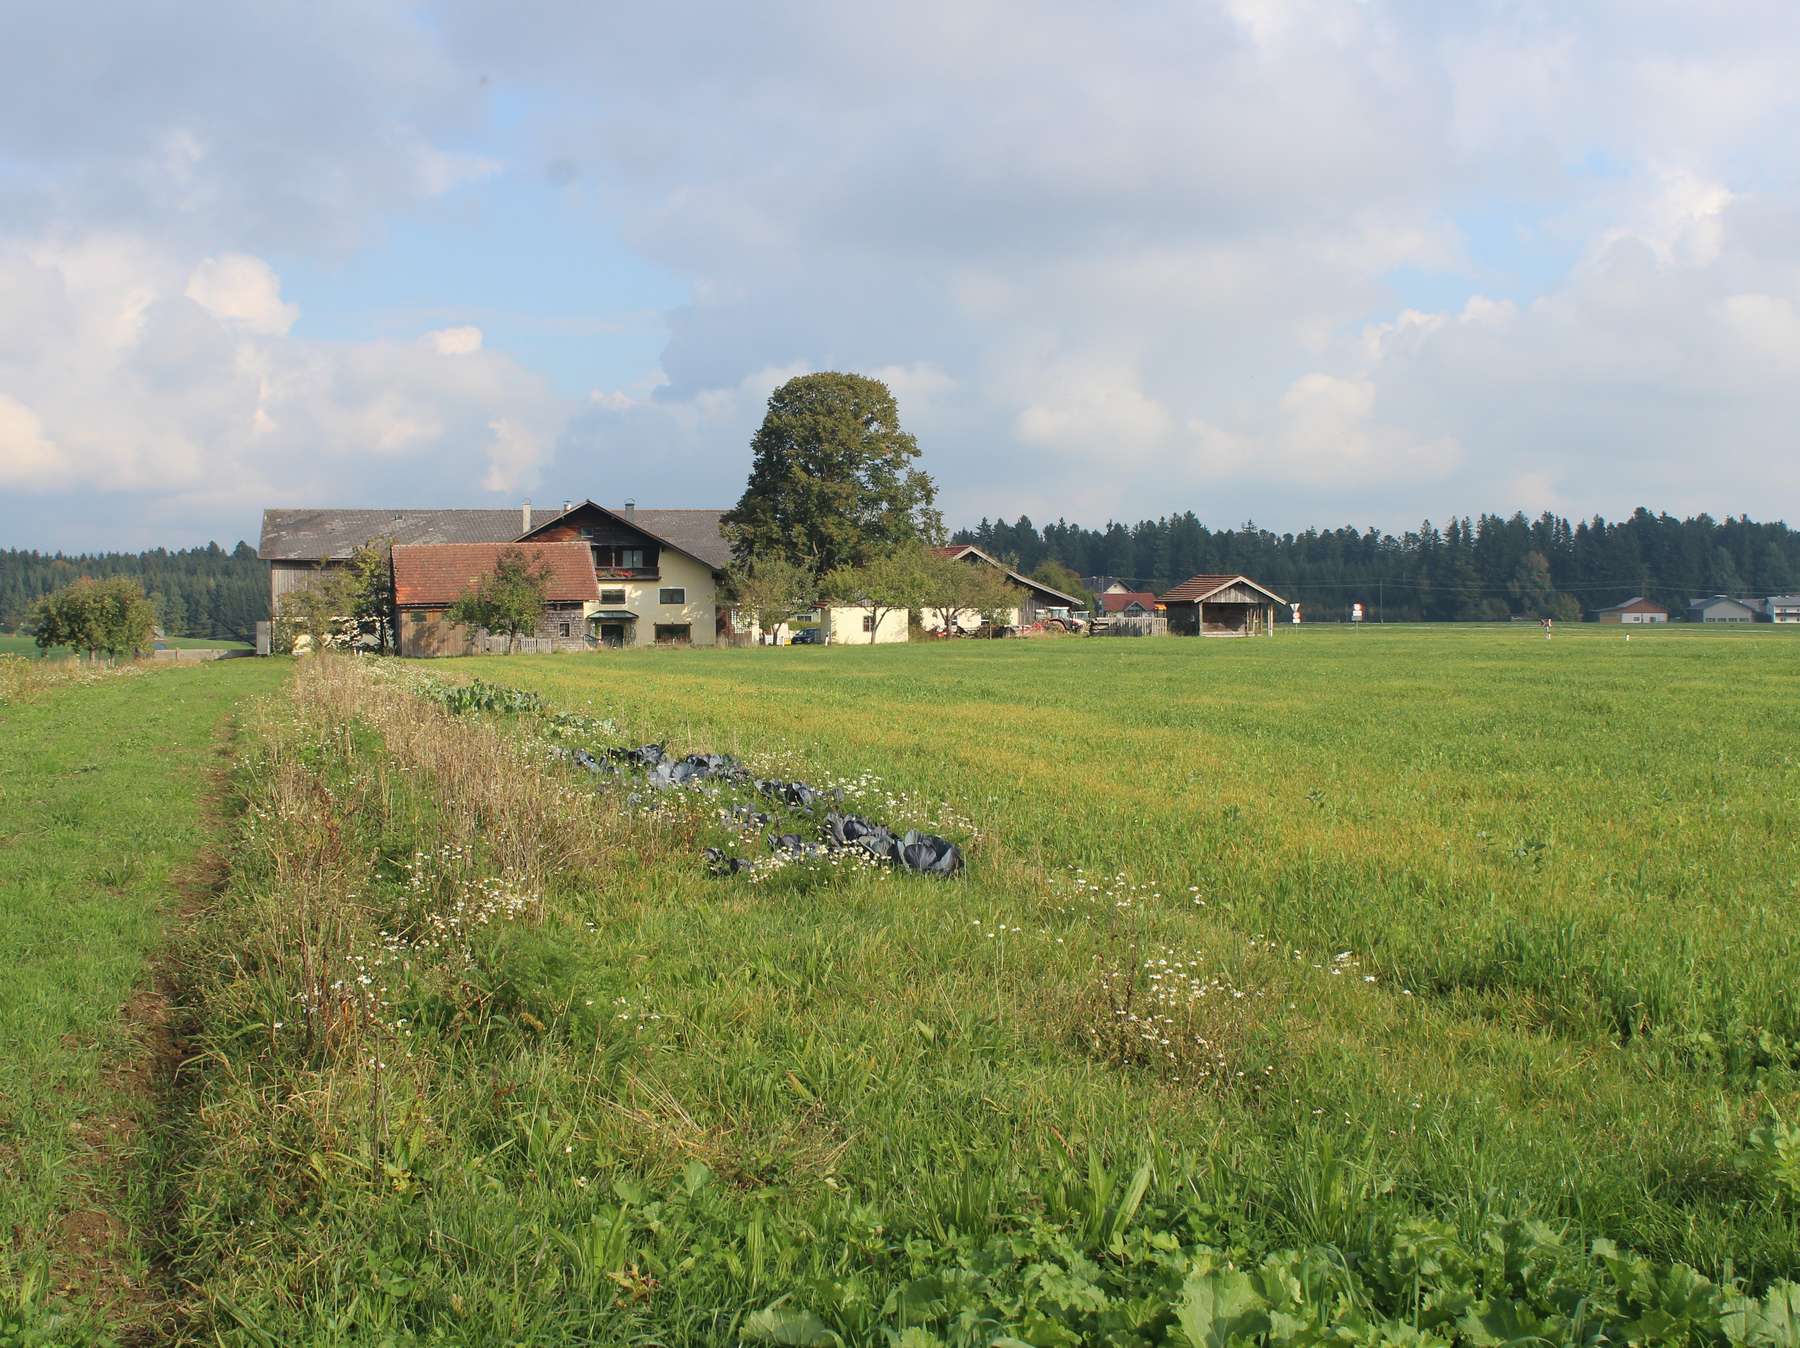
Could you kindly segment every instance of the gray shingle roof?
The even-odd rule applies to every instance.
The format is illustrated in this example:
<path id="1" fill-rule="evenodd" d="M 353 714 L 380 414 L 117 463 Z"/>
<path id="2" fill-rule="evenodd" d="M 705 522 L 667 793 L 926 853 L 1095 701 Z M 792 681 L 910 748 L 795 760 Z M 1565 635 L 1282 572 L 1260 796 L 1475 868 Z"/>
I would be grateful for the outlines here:
<path id="1" fill-rule="evenodd" d="M 265 509 L 258 557 L 267 560 L 317 561 L 348 558 L 357 547 L 379 537 L 403 544 L 513 542 L 524 533 L 521 508 L 451 509 Z M 631 518 L 650 533 L 719 570 L 730 564 L 731 553 L 719 527 L 722 510 L 639 508 Z M 558 507 L 532 510 L 531 528 L 541 527 L 564 513 Z"/>

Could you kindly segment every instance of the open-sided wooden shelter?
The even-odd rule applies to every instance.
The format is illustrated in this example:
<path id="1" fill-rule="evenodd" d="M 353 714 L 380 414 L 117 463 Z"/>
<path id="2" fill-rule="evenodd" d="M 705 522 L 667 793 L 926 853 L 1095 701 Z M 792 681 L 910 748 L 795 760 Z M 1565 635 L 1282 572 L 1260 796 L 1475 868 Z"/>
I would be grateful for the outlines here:
<path id="1" fill-rule="evenodd" d="M 1161 600 L 1166 608 L 1171 635 L 1229 636 L 1274 635 L 1278 610 L 1287 608 L 1287 602 L 1272 591 L 1242 575 L 1198 575 L 1169 591 Z"/>

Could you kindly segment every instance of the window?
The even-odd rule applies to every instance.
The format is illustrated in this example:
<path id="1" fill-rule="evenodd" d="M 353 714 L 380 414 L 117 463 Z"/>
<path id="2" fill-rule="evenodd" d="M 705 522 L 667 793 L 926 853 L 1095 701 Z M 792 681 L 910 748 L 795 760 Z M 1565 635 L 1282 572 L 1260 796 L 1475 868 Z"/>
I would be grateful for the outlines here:
<path id="1" fill-rule="evenodd" d="M 604 569 L 647 570 L 647 552 L 645 548 L 614 545 L 594 545 L 593 550 L 595 566 Z"/>
<path id="2" fill-rule="evenodd" d="M 617 588 L 603 588 L 600 592 L 600 602 L 609 605 L 623 605 L 626 601 L 626 592 L 623 587 Z"/>
<path id="3" fill-rule="evenodd" d="M 659 603 L 665 605 L 686 605 L 685 587 L 664 587 L 659 590 Z"/>
<path id="4" fill-rule="evenodd" d="M 876 619 L 874 613 L 864 613 L 862 620 L 862 630 L 866 633 L 874 633 L 876 626 Z"/>
<path id="5" fill-rule="evenodd" d="M 571 625 L 569 621 L 564 621 L 559 624 L 559 635 L 564 638 L 571 637 Z"/>
<path id="6" fill-rule="evenodd" d="M 689 642 L 691 635 L 691 624 L 657 624 L 654 628 L 654 640 L 660 644 Z"/>

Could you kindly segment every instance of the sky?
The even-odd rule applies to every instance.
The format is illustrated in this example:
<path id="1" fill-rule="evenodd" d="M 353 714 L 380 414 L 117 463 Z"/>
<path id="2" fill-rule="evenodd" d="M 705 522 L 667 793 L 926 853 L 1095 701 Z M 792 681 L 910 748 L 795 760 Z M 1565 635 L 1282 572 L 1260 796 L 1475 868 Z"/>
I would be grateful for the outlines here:
<path id="1" fill-rule="evenodd" d="M 995 516 L 1101 524 L 1191 509 L 1210 525 L 1404 527 L 1480 510 L 1618 517 L 1635 508 L 1800 519 L 1800 5 L 1648 0 L 1221 0 L 1197 3 L 686 4 L 154 0 L 119 6 L 14 3 L 0 54 L 0 545 L 78 550 L 253 541 L 265 506 L 466 506 L 574 500 L 725 508 L 742 492 L 752 436 L 772 387 L 806 370 L 855 369 L 890 384 L 952 526 Z"/>

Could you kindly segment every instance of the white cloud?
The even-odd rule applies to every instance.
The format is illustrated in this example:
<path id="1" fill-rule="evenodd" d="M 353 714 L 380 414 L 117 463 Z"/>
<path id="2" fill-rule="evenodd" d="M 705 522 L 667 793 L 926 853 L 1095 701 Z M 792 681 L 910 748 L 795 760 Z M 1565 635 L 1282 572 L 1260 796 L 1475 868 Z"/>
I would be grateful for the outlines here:
<path id="1" fill-rule="evenodd" d="M 288 333 L 298 315 L 298 306 L 281 300 L 279 278 L 264 260 L 242 254 L 230 253 L 202 261 L 191 273 L 183 293 L 213 315 L 240 325 L 251 332 L 269 335 Z"/>
<path id="2" fill-rule="evenodd" d="M 477 326 L 456 326 L 427 333 L 427 339 L 439 354 L 453 356 L 470 355 L 480 350 L 483 342 L 483 331 Z"/>
<path id="3" fill-rule="evenodd" d="M 28 407 L 11 396 L 0 392 L 0 481 L 12 487 L 29 487 L 55 485 L 65 476 L 66 468 L 57 448 L 46 436 L 40 418 Z"/>
<path id="4" fill-rule="evenodd" d="M 504 356 L 481 350 L 477 330 L 448 330 L 454 363 L 438 355 L 443 342 L 319 342 L 290 336 L 294 313 L 265 260 L 235 253 L 189 260 L 140 238 L 113 234 L 48 242 L 0 241 L 0 290 L 13 298 L 0 331 L 0 481 L 19 489 L 139 492 L 144 501 L 249 514 L 272 501 L 467 500 L 530 486 L 568 411 L 543 381 Z"/>

